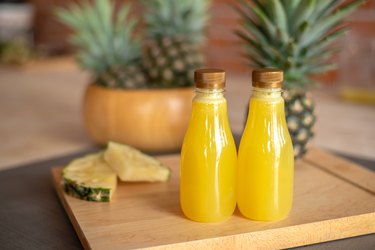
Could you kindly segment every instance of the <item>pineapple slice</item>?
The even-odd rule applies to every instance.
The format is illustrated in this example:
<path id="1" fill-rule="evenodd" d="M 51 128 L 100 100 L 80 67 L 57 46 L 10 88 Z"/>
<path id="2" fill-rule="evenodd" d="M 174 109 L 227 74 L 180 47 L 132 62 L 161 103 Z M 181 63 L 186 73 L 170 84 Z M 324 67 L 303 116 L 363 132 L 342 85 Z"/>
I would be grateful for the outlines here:
<path id="1" fill-rule="evenodd" d="M 63 176 L 64 188 L 67 194 L 85 200 L 90 201 L 109 202 L 117 186 L 117 178 L 116 174 L 103 159 L 103 155 L 101 151 L 100 153 L 92 154 L 74 160 L 63 169 Z"/>
<path id="2" fill-rule="evenodd" d="M 160 162 L 154 158 L 144 154 L 138 150 L 130 146 L 117 143 L 113 142 L 109 142 L 107 149 L 104 154 L 104 159 L 108 164 L 117 174 L 122 181 L 147 181 L 149 182 L 166 181 L 168 180 L 171 174 L 171 170 Z"/>

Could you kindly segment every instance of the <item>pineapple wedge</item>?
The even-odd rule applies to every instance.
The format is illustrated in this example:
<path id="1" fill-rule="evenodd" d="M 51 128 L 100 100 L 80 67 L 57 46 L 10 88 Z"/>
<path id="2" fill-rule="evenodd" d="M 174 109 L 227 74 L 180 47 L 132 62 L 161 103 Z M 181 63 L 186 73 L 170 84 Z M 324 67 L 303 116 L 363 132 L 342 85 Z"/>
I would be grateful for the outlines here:
<path id="1" fill-rule="evenodd" d="M 138 150 L 130 146 L 117 143 L 113 142 L 109 142 L 107 149 L 104 154 L 104 159 L 108 164 L 117 174 L 122 181 L 145 181 L 149 182 L 166 181 L 168 180 L 171 174 L 171 170 L 160 162 L 154 158 L 144 154 Z"/>
<path id="2" fill-rule="evenodd" d="M 100 153 L 92 154 L 74 160 L 63 169 L 63 179 L 65 192 L 70 195 L 83 200 L 103 202 L 109 202 L 117 186 L 117 175 L 108 165 L 103 159 L 103 155 L 101 151 Z"/>

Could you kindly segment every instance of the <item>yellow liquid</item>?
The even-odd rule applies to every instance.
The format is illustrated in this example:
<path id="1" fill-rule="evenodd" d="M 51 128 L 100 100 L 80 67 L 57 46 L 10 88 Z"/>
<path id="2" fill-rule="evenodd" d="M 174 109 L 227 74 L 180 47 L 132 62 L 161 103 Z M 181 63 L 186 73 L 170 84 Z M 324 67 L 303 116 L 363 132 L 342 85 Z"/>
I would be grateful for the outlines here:
<path id="1" fill-rule="evenodd" d="M 236 205 L 235 183 L 236 179 L 237 156 L 236 149 L 229 125 L 227 114 L 227 106 L 226 101 L 220 92 L 216 97 L 207 96 L 200 94 L 194 99 L 193 104 L 192 112 L 189 125 L 182 148 L 181 155 L 180 192 L 180 201 L 181 207 L 186 217 L 192 220 L 202 222 L 215 222 L 224 220 L 232 215 Z"/>
<path id="2" fill-rule="evenodd" d="M 238 158 L 238 185 L 237 202 L 240 212 L 246 217 L 253 220 L 270 221 L 279 220 L 285 218 L 291 210 L 293 197 L 294 156 L 292 144 L 286 123 L 284 111 L 284 102 L 279 92 L 270 97 L 269 93 L 265 95 L 255 92 L 250 101 L 249 117 L 241 140 Z"/>

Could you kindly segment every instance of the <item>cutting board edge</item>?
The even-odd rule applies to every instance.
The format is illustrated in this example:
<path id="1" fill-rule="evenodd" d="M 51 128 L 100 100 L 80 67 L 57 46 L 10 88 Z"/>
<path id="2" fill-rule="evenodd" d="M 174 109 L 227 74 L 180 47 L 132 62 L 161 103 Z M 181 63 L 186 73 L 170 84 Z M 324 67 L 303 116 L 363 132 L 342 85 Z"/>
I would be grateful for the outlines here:
<path id="1" fill-rule="evenodd" d="M 375 212 L 333 219 L 323 221 L 308 223 L 281 228 L 269 229 L 258 231 L 218 237 L 214 238 L 183 242 L 169 244 L 142 248 L 142 249 L 159 250 L 200 249 L 204 250 L 227 249 L 246 249 L 250 246 L 255 249 L 264 249 L 265 247 L 268 249 L 280 249 L 296 247 L 326 242 L 375 233 L 375 224 L 370 222 L 375 220 Z M 323 235 L 327 237 L 324 237 L 316 232 L 322 227 L 327 227 L 328 225 L 331 233 Z M 311 235 L 312 231 L 314 239 L 307 239 L 301 240 L 301 237 L 296 237 L 296 234 L 300 234 L 306 238 Z M 347 229 L 352 228 L 356 226 L 356 231 L 354 231 L 344 234 Z M 286 242 L 284 238 L 292 239 L 295 242 Z M 310 234 L 306 234 L 306 230 L 309 230 Z M 348 222 L 350 220 L 355 223 Z M 357 229 L 361 229 L 360 233 Z"/>
<path id="2" fill-rule="evenodd" d="M 51 168 L 51 172 L 53 179 L 53 184 L 59 198 L 68 216 L 70 221 L 74 228 L 82 245 L 83 245 L 84 249 L 91 249 L 89 242 L 81 228 L 78 221 L 75 216 L 73 211 L 69 205 L 67 200 L 66 199 L 65 195 L 61 181 L 62 181 L 61 176 L 59 176 L 63 167 L 57 167 L 57 166 Z"/>

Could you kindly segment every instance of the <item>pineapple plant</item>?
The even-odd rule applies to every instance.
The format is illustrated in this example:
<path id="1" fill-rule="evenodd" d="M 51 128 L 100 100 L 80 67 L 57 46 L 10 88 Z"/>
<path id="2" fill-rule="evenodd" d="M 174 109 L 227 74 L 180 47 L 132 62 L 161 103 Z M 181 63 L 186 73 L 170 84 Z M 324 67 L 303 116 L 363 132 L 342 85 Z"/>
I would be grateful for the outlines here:
<path id="1" fill-rule="evenodd" d="M 100 153 L 90 154 L 74 160 L 64 168 L 62 173 L 64 189 L 67 194 L 80 199 L 90 201 L 105 202 L 109 202 L 116 189 L 117 183 L 117 175 L 108 165 L 103 159 L 103 154 L 101 151 Z"/>
<path id="2" fill-rule="evenodd" d="M 348 1 L 340 0 L 257 0 L 251 1 L 239 0 L 235 7 L 241 17 L 242 29 L 235 32 L 244 43 L 244 55 L 249 61 L 249 67 L 273 67 L 282 69 L 284 73 L 284 93 L 286 117 L 288 127 L 293 143 L 295 158 L 302 157 L 307 150 L 309 143 L 314 135 L 314 126 L 316 118 L 314 103 L 308 92 L 309 87 L 316 83 L 309 78 L 313 75 L 335 69 L 336 65 L 331 60 L 333 55 L 338 52 L 337 40 L 347 32 L 348 27 L 342 24 L 343 19 L 360 6 L 365 1 L 361 0 L 352 0 Z"/>
<path id="3" fill-rule="evenodd" d="M 193 95 L 189 88 L 177 88 L 193 85 L 192 71 L 201 65 L 202 59 L 200 47 L 203 41 L 203 31 L 207 18 L 208 0 L 186 0 L 182 1 L 168 0 L 145 0 L 145 25 L 143 31 L 147 32 L 149 40 L 144 43 L 144 32 L 138 32 L 142 36 L 134 35 L 138 19 L 131 15 L 131 6 L 126 4 L 115 10 L 111 0 L 84 0 L 73 3 L 66 8 L 58 8 L 56 14 L 60 21 L 70 27 L 74 33 L 69 42 L 78 48 L 78 61 L 83 68 L 91 71 L 93 77 L 92 84 L 88 84 L 84 97 L 83 108 L 84 124 L 89 136 L 99 144 L 105 144 L 109 141 L 115 141 L 136 146 L 142 150 L 158 152 L 164 152 L 178 149 L 181 145 L 186 128 Z M 162 117 L 157 114 L 161 109 L 168 112 Z M 168 142 L 164 144 L 161 137 Z M 172 124 L 174 129 L 170 130 Z M 147 88 L 152 90 L 143 90 Z"/>
<path id="4" fill-rule="evenodd" d="M 142 63 L 152 86 L 165 87 L 178 87 L 191 86 L 193 83 L 193 71 L 197 68 L 201 67 L 203 63 L 203 57 L 201 51 L 201 47 L 204 40 L 204 31 L 208 18 L 208 13 L 209 0 L 183 0 L 179 1 L 173 0 L 144 0 L 143 3 L 146 9 L 144 14 L 145 30 L 147 38 L 142 56 Z"/>
<path id="5" fill-rule="evenodd" d="M 140 40 L 134 36 L 134 29 L 138 21 L 135 17 L 129 18 L 130 5 L 123 5 L 116 14 L 114 8 L 109 0 L 97 0 L 91 4 L 89 1 L 81 1 L 78 3 L 73 3 L 67 8 L 61 8 L 57 9 L 56 14 L 60 21 L 70 27 L 74 33 L 70 39 L 70 43 L 78 48 L 78 53 L 77 59 L 82 68 L 86 69 L 91 72 L 94 78 L 94 83 L 103 86 L 113 88 L 142 88 L 146 86 L 147 81 L 140 62 L 141 53 L 140 44 Z"/>

